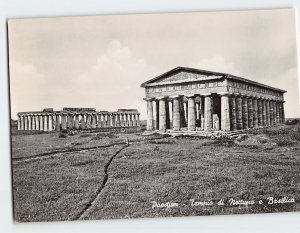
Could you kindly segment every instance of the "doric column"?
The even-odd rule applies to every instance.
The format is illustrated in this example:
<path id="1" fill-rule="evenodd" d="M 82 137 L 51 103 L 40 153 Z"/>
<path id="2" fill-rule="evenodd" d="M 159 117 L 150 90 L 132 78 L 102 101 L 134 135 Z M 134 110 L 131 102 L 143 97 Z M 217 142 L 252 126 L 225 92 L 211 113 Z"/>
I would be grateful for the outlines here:
<path id="1" fill-rule="evenodd" d="M 133 114 L 131 112 L 130 117 L 130 126 L 131 126 L 135 125 L 133 123 Z"/>
<path id="2" fill-rule="evenodd" d="M 55 116 L 56 117 L 55 124 L 55 130 L 59 132 L 60 130 L 60 117 L 59 119 L 60 114 L 58 113 L 56 113 Z"/>
<path id="3" fill-rule="evenodd" d="M 98 118 L 97 123 L 97 128 L 101 128 L 103 123 L 102 118 L 102 114 L 101 113 L 97 113 Z"/>
<path id="4" fill-rule="evenodd" d="M 137 126 L 137 119 L 136 118 L 137 114 L 134 113 L 132 117 L 133 122 L 133 126 Z M 119 119 L 119 114 L 118 117 Z"/>
<path id="5" fill-rule="evenodd" d="M 22 115 L 21 122 L 23 121 L 22 126 L 22 128 L 20 129 L 25 130 L 25 123 L 26 119 L 24 115 Z"/>
<path id="6" fill-rule="evenodd" d="M 173 130 L 177 131 L 180 130 L 180 111 L 179 104 L 180 106 L 179 100 L 179 96 L 173 98 L 173 119 L 172 117 Z"/>
<path id="7" fill-rule="evenodd" d="M 36 126 L 35 115 L 33 114 L 31 119 L 32 121 L 32 130 L 36 130 Z"/>
<path id="8" fill-rule="evenodd" d="M 253 110 L 253 127 L 256 128 L 258 127 L 258 101 L 256 97 L 255 96 L 252 100 Z"/>
<path id="9" fill-rule="evenodd" d="M 241 96 L 237 96 L 236 99 L 236 112 L 237 126 L 237 130 L 239 130 L 243 129 L 243 121 L 242 114 L 243 116 L 242 112 L 243 114 L 242 107 L 242 98 Z"/>
<path id="10" fill-rule="evenodd" d="M 79 129 L 80 124 L 79 121 L 79 115 L 81 114 L 75 113 L 75 118 L 74 125 L 75 129 Z"/>
<path id="11" fill-rule="evenodd" d="M 159 130 L 159 117 L 160 113 L 159 112 L 159 100 L 155 100 L 155 106 L 156 104 L 155 109 L 156 109 L 155 114 L 155 130 Z"/>
<path id="12" fill-rule="evenodd" d="M 130 122 L 131 118 L 130 120 L 130 115 L 131 114 L 127 113 L 127 126 L 130 127 Z"/>
<path id="13" fill-rule="evenodd" d="M 179 104 L 180 118 L 181 122 L 180 123 L 180 127 L 183 128 L 187 127 L 186 117 L 184 109 L 184 105 L 183 98 L 182 96 L 179 100 Z"/>
<path id="14" fill-rule="evenodd" d="M 62 113 L 61 126 L 64 131 L 67 127 L 67 113 Z"/>
<path id="15" fill-rule="evenodd" d="M 282 101 L 281 104 L 281 109 L 282 121 L 283 125 L 285 123 L 285 119 L 284 106 L 284 101 Z"/>
<path id="16" fill-rule="evenodd" d="M 140 114 L 138 112 L 137 117 L 137 126 L 139 127 L 141 125 L 140 122 Z"/>
<path id="17" fill-rule="evenodd" d="M 247 98 L 248 112 L 248 126 L 249 128 L 253 128 L 254 127 L 253 118 L 253 104 L 252 97 L 248 97 L 250 98 Z"/>
<path id="18" fill-rule="evenodd" d="M 44 126 L 43 131 L 48 131 L 48 116 L 47 115 L 43 115 L 43 123 L 44 121 L 43 126 Z"/>
<path id="19" fill-rule="evenodd" d="M 28 119 L 27 115 L 24 115 L 24 130 L 28 130 Z"/>
<path id="20" fill-rule="evenodd" d="M 229 106 L 230 114 L 230 129 L 233 131 L 237 130 L 237 119 L 236 112 L 237 114 L 236 103 L 236 97 L 233 95 L 231 95 L 229 99 L 229 104 L 230 108 Z"/>
<path id="21" fill-rule="evenodd" d="M 185 108 L 184 108 L 185 110 L 185 114 L 186 124 L 188 124 L 188 102 L 184 102 Z"/>
<path id="22" fill-rule="evenodd" d="M 263 127 L 267 126 L 267 104 L 266 99 L 262 99 L 262 125 Z"/>
<path id="23" fill-rule="evenodd" d="M 270 104 L 269 100 L 266 100 L 266 126 L 270 126 Z"/>
<path id="24" fill-rule="evenodd" d="M 35 126 L 36 130 L 40 130 L 39 119 L 39 115 L 37 115 L 39 114 L 35 115 Z"/>
<path id="25" fill-rule="evenodd" d="M 81 113 L 80 126 L 81 129 L 85 129 L 86 127 L 85 113 Z"/>
<path id="26" fill-rule="evenodd" d="M 170 129 L 170 116 L 169 105 L 169 101 L 167 98 L 165 101 L 166 116 L 166 129 Z"/>
<path id="27" fill-rule="evenodd" d="M 123 113 L 123 126 L 126 127 L 127 125 L 127 118 L 126 113 Z M 148 124 L 148 118 L 147 120 L 147 126 Z M 153 113 L 153 108 L 152 111 Z M 153 125 L 153 120 L 152 123 Z M 152 115 L 153 115 L 153 114 L 152 113 Z"/>
<path id="28" fill-rule="evenodd" d="M 86 128 L 89 129 L 91 128 L 91 124 L 92 118 L 91 113 L 87 113 L 87 117 Z"/>
<path id="29" fill-rule="evenodd" d="M 48 115 L 48 131 L 52 131 L 53 129 L 53 119 L 52 115 Z"/>
<path id="30" fill-rule="evenodd" d="M 260 127 L 264 125 L 263 120 L 263 110 L 262 99 L 257 99 L 257 118 L 258 126 Z"/>
<path id="31" fill-rule="evenodd" d="M 166 130 L 166 102 L 165 98 L 161 98 L 159 101 L 159 130 L 164 131 Z"/>
<path id="32" fill-rule="evenodd" d="M 269 106 L 270 112 L 270 125 L 274 125 L 274 114 L 273 101 L 271 100 L 270 99 L 269 104 L 270 108 Z"/>
<path id="33" fill-rule="evenodd" d="M 114 114 L 115 122 L 115 127 L 118 127 L 119 125 L 119 114 L 117 113 Z"/>
<path id="34" fill-rule="evenodd" d="M 227 93 L 220 93 L 221 97 L 221 130 L 226 131 L 230 131 L 230 116 L 229 99 L 229 94 Z"/>
<path id="35" fill-rule="evenodd" d="M 20 130 L 24 130 L 24 119 L 23 115 L 18 116 L 20 117 Z"/>
<path id="36" fill-rule="evenodd" d="M 212 100 L 211 95 L 206 95 L 204 98 L 204 130 L 206 131 L 210 131 L 212 128 Z"/>
<path id="37" fill-rule="evenodd" d="M 275 100 L 273 100 L 273 104 L 274 118 L 274 124 L 276 125 L 278 123 L 277 118 L 277 105 Z"/>
<path id="38" fill-rule="evenodd" d="M 18 116 L 17 127 L 18 130 L 21 130 L 21 119 L 19 118 L 21 118 L 19 114 Z"/>
<path id="39" fill-rule="evenodd" d="M 44 123 L 43 119 L 42 114 L 40 114 L 38 115 L 39 125 L 39 130 L 42 131 L 43 131 L 44 127 Z"/>
<path id="40" fill-rule="evenodd" d="M 121 113 L 121 123 L 122 127 L 126 126 L 125 114 L 123 113 Z"/>
<path id="41" fill-rule="evenodd" d="M 276 101 L 276 120 L 277 124 L 278 124 L 282 123 L 280 121 L 280 113 L 279 115 L 280 109 L 279 103 L 280 102 Z"/>
<path id="42" fill-rule="evenodd" d="M 91 128 L 94 128 L 92 129 L 96 128 L 96 115 L 97 114 L 93 113 L 91 115 L 92 118 L 91 123 Z"/>
<path id="43" fill-rule="evenodd" d="M 68 115 L 68 119 L 67 123 L 68 121 L 68 126 L 66 126 L 70 129 L 73 129 L 74 125 L 74 114 L 73 113 L 69 113 Z"/>
<path id="44" fill-rule="evenodd" d="M 188 105 L 187 109 L 188 115 L 187 113 L 188 125 L 188 131 L 195 131 L 196 129 L 196 119 L 195 102 L 195 97 L 193 96 L 187 96 L 188 100 Z"/>
<path id="45" fill-rule="evenodd" d="M 32 130 L 32 116 L 30 115 L 28 115 L 28 130 Z"/>
<path id="46" fill-rule="evenodd" d="M 248 119 L 249 121 L 248 114 L 248 100 L 246 99 L 248 99 L 246 96 L 242 98 L 242 113 L 243 125 L 243 129 L 247 129 L 249 128 Z"/>
<path id="47" fill-rule="evenodd" d="M 108 124 L 105 126 L 110 127 L 111 127 L 111 113 L 107 113 L 106 117 L 107 116 L 106 124 Z"/>
<path id="48" fill-rule="evenodd" d="M 200 118 L 201 130 L 204 130 L 204 100 L 203 96 L 200 96 L 200 100 L 199 107 L 200 109 L 199 110 Z"/>
<path id="49" fill-rule="evenodd" d="M 147 130 L 152 131 L 153 129 L 153 103 L 151 99 L 145 101 L 147 101 Z"/>

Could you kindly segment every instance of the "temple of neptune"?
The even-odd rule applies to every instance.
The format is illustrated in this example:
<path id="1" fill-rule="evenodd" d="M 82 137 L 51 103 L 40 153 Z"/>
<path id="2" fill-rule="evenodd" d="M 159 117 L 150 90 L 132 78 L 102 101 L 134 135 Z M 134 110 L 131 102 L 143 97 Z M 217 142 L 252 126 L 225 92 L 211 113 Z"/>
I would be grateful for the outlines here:
<path id="1" fill-rule="evenodd" d="M 231 131 L 254 128 L 271 126 L 284 123 L 285 119 L 284 112 L 284 94 L 286 91 L 243 78 L 228 74 L 183 67 L 178 67 L 165 73 L 142 84 L 146 91 L 147 113 L 147 131 L 157 130 L 162 131 L 171 130 L 178 131 L 182 130 L 189 131 Z"/>
<path id="2" fill-rule="evenodd" d="M 18 112 L 18 130 L 28 130 L 51 131 L 55 130 L 58 131 L 66 129 L 86 129 L 109 128 L 121 128 L 140 127 L 140 122 L 139 117 L 140 113 L 135 109 L 120 109 L 115 112 L 101 111 L 97 111 L 93 108 L 65 108 L 61 111 L 55 111 L 51 108 L 47 108 L 42 111 L 22 112 Z"/>

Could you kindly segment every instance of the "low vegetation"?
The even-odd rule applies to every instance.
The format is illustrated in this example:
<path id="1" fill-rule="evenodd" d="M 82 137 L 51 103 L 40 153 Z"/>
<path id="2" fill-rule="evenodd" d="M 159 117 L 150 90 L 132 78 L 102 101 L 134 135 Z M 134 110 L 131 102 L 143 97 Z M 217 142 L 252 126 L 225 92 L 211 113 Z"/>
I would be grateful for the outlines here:
<path id="1" fill-rule="evenodd" d="M 212 139 L 183 136 L 174 138 L 169 135 L 156 134 L 144 136 L 139 133 L 78 132 L 71 136 L 65 131 L 66 137 L 60 137 L 60 133 L 17 135 L 12 136 L 12 151 L 14 203 L 16 221 L 42 221 L 145 217 L 254 213 L 288 211 L 299 211 L 300 185 L 300 138 L 299 125 L 292 125 L 259 130 L 247 135 L 234 138 L 224 135 L 217 136 Z M 294 198 L 296 203 L 267 205 L 267 197 L 281 198 L 286 197 Z M 255 205 L 225 205 L 231 199 L 239 200 L 256 200 Z M 191 206 L 192 201 L 211 201 L 215 203 L 223 199 L 224 205 Z M 152 208 L 154 203 L 178 203 L 179 207 L 161 208 Z M 105 176 L 105 168 L 107 173 L 105 185 L 99 190 Z M 256 203 L 260 200 L 265 200 L 261 205 Z M 75 148 L 79 151 L 70 151 Z"/>

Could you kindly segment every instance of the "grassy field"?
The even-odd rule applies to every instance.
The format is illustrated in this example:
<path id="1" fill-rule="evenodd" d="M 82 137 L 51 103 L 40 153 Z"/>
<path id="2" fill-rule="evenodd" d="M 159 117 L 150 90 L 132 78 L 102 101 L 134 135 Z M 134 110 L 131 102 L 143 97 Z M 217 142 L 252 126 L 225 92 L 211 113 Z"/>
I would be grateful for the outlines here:
<path id="1" fill-rule="evenodd" d="M 64 137 L 58 133 L 27 134 L 12 135 L 12 153 L 15 221 L 46 221 L 146 217 L 202 215 L 296 211 L 300 211 L 300 138 L 299 125 L 296 126 L 280 126 L 252 133 L 247 136 L 233 140 L 226 138 L 214 139 L 204 139 L 192 137 L 179 137 L 175 138 L 159 135 L 144 136 L 139 133 L 100 133 L 82 132 Z M 268 204 L 268 197 L 279 199 L 284 197 L 293 198 L 296 203 Z M 254 201 L 254 203 L 232 205 L 230 199 L 238 201 Z M 216 205 L 222 198 L 225 205 Z M 213 204 L 204 206 L 203 201 Z M 154 202 L 162 206 L 153 206 Z"/>

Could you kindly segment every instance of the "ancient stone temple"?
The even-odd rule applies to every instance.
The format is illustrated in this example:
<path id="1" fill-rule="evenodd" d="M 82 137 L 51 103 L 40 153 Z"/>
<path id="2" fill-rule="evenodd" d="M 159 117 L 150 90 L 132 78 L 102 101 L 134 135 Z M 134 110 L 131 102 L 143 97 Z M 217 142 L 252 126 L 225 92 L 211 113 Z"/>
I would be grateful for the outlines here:
<path id="1" fill-rule="evenodd" d="M 232 131 L 252 128 L 263 127 L 284 123 L 284 94 L 286 91 L 243 78 L 228 74 L 195 69 L 182 67 L 178 67 L 165 73 L 142 84 L 146 91 L 147 111 L 147 130 L 158 130 L 162 131 L 171 130 L 177 131 L 181 130 L 194 131 Z"/>
<path id="2" fill-rule="evenodd" d="M 140 127 L 140 122 L 139 117 L 140 113 L 135 109 L 120 109 L 115 112 L 101 111 L 97 111 L 93 108 L 65 108 L 61 111 L 55 111 L 51 108 L 47 108 L 42 111 L 22 112 L 18 112 L 18 130 L 29 130 L 50 131 L 54 130 L 58 131 L 62 129 L 86 129 L 119 128 Z"/>

